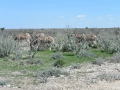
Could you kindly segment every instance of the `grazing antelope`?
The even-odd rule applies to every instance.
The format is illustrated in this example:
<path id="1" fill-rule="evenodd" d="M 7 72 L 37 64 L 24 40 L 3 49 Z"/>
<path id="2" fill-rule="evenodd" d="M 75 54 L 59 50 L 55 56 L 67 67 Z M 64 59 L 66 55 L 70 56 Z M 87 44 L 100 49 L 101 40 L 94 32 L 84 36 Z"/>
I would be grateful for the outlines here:
<path id="1" fill-rule="evenodd" d="M 84 34 L 71 34 L 70 36 L 75 38 L 76 43 L 78 43 L 86 39 L 86 35 Z"/>
<path id="2" fill-rule="evenodd" d="M 70 36 L 75 38 L 76 43 L 80 43 L 82 41 L 86 40 L 89 44 L 89 46 L 92 46 L 96 44 L 96 41 L 95 41 L 97 37 L 95 34 L 88 35 L 82 34 L 71 34 Z"/>
<path id="3" fill-rule="evenodd" d="M 22 46 L 24 48 L 25 47 L 30 47 L 30 41 L 31 37 L 29 33 L 24 33 L 26 34 L 19 34 L 14 37 L 14 40 L 17 40 L 20 46 Z M 29 48 L 29 49 L 30 49 L 31 48 Z"/>
<path id="4" fill-rule="evenodd" d="M 88 35 L 86 39 L 88 41 L 93 41 L 98 37 L 94 34 L 90 34 L 92 35 Z"/>
<path id="5" fill-rule="evenodd" d="M 35 38 L 46 36 L 42 33 L 38 33 L 36 34 L 31 34 L 32 39 L 37 39 Z"/>
<path id="6" fill-rule="evenodd" d="M 87 35 L 86 40 L 88 43 L 89 41 L 89 46 L 92 47 L 96 45 L 97 43 L 96 38 L 97 40 L 97 36 L 94 34 L 90 34 L 92 35 Z"/>
<path id="7" fill-rule="evenodd" d="M 31 49 L 36 45 L 37 45 L 38 50 L 46 49 L 50 48 L 48 49 L 51 50 L 51 44 L 54 43 L 54 38 L 51 36 L 41 36 L 35 39 L 31 42 Z"/>

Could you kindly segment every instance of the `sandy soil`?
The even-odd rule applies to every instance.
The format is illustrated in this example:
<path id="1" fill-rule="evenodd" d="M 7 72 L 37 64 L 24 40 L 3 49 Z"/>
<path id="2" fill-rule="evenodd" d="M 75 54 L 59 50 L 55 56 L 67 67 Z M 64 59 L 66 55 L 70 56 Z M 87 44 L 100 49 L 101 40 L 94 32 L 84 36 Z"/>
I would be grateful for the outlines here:
<path id="1" fill-rule="evenodd" d="M 29 78 L 25 77 L 24 78 L 20 78 L 16 80 L 16 78 L 10 77 L 8 78 L 0 77 L 0 80 L 8 80 L 8 79 L 13 81 L 11 86 L 11 83 L 8 83 L 6 86 L 0 87 L 0 90 L 120 90 L 120 76 L 119 78 L 120 72 L 120 64 L 117 64 L 105 62 L 104 64 L 100 66 L 91 64 L 89 63 L 82 64 L 82 67 L 79 69 L 72 69 L 69 67 L 63 69 L 70 72 L 70 76 L 66 76 L 68 77 L 62 75 L 59 77 L 51 77 L 49 78 L 47 83 L 33 84 L 34 79 L 33 78 Z M 104 75 L 102 74 L 108 75 L 108 79 L 107 77 L 106 81 L 104 76 L 103 78 L 105 79 L 102 79 L 101 80 L 100 75 Z M 112 78 L 116 78 L 115 80 Z M 111 76 L 109 79 L 110 74 Z"/>

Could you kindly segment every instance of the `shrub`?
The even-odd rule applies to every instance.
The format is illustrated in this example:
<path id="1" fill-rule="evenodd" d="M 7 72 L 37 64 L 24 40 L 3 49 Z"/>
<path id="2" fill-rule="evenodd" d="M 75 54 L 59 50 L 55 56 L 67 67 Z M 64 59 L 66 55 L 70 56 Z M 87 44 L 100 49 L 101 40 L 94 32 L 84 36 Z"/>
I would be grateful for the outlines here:
<path id="1" fill-rule="evenodd" d="M 25 63 L 24 61 L 21 61 L 20 60 L 19 65 L 23 66 Z"/>
<path id="2" fill-rule="evenodd" d="M 78 58 L 90 58 L 95 56 L 95 54 L 93 54 L 93 53 L 86 50 L 81 50 L 77 55 Z"/>
<path id="3" fill-rule="evenodd" d="M 72 33 L 72 31 L 68 30 L 70 31 L 68 31 L 67 27 L 65 31 L 66 32 L 60 33 L 56 36 L 55 42 L 56 41 L 55 45 L 56 51 L 58 51 L 62 50 L 64 52 L 69 52 L 74 50 L 76 42 L 75 44 L 75 38 L 74 37 L 70 37 L 70 33 Z"/>
<path id="4" fill-rule="evenodd" d="M 85 29 L 88 29 L 88 27 L 85 27 Z"/>
<path id="5" fill-rule="evenodd" d="M 28 54 L 28 55 L 30 58 L 34 58 L 36 53 L 37 53 L 37 48 L 35 46 L 34 49 L 29 51 Z"/>
<path id="6" fill-rule="evenodd" d="M 98 36 L 98 43 L 102 51 L 106 51 L 107 53 L 111 53 L 112 54 L 116 52 L 120 51 L 120 40 L 118 39 L 119 37 L 115 35 L 114 35 L 112 31 L 104 31 L 104 30 L 100 32 Z"/>
<path id="7" fill-rule="evenodd" d="M 58 52 L 54 53 L 51 57 L 52 60 L 62 60 L 64 57 L 62 53 L 61 52 Z"/>
<path id="8" fill-rule="evenodd" d="M 0 28 L 2 32 L 2 34 L 5 28 L 3 27 L 4 28 Z"/>
<path id="9" fill-rule="evenodd" d="M 102 74 L 97 76 L 97 78 L 99 78 L 101 80 L 105 80 L 111 82 L 115 81 L 116 80 L 120 80 L 120 73 L 116 72 L 111 72 L 107 73 L 102 73 Z"/>
<path id="10" fill-rule="evenodd" d="M 17 50 L 14 55 L 12 59 L 13 60 L 20 60 L 22 58 L 22 54 L 21 50 Z"/>
<path id="11" fill-rule="evenodd" d="M 18 46 L 16 42 L 14 41 L 12 36 L 4 37 L 5 36 L 0 36 L 0 57 L 5 57 L 9 55 L 15 51 L 18 47 L 16 46 Z"/>
<path id="12" fill-rule="evenodd" d="M 81 68 L 80 64 L 76 63 L 73 63 L 70 68 L 73 69 L 80 69 Z"/>
<path id="13" fill-rule="evenodd" d="M 74 52 L 76 55 L 80 50 L 85 49 L 89 49 L 89 43 L 85 40 L 81 41 L 78 43 L 76 43 L 76 41 L 74 37 L 70 37 L 70 38 L 66 40 L 67 41 L 63 44 L 62 51 L 65 52 Z"/>
<path id="14" fill-rule="evenodd" d="M 37 83 L 46 83 L 47 82 L 47 78 L 52 76 L 59 77 L 61 75 L 69 76 L 68 75 L 70 74 L 68 72 L 62 71 L 58 69 L 52 69 L 54 68 L 50 69 L 49 69 L 42 71 L 37 70 L 35 74 L 33 75 L 36 79 L 36 80 L 40 81 Z"/>
<path id="15" fill-rule="evenodd" d="M 68 28 L 64 34 L 61 34 L 57 35 L 55 42 L 56 41 L 55 47 L 56 51 L 58 51 L 62 50 L 64 52 L 74 52 L 76 55 L 80 50 L 85 49 L 89 49 L 89 43 L 85 40 L 78 42 L 80 43 L 77 42 L 75 37 L 73 36 L 74 37 L 71 36 L 72 31 L 70 32 L 69 30 L 68 32 Z"/>
<path id="16" fill-rule="evenodd" d="M 36 81 L 37 84 L 42 83 L 47 83 L 48 82 L 47 77 L 40 77 L 42 78 L 38 78 Z"/>
<path id="17" fill-rule="evenodd" d="M 82 41 L 77 44 L 76 45 L 74 51 L 74 52 L 76 55 L 80 52 L 84 50 L 88 50 L 89 48 L 89 43 L 85 40 Z"/>
<path id="18" fill-rule="evenodd" d="M 119 52 L 115 54 L 111 57 L 110 58 L 109 62 L 114 63 L 120 63 L 120 52 Z"/>
<path id="19" fill-rule="evenodd" d="M 8 81 L 4 80 L 3 82 L 1 79 L 0 83 L 0 87 L 1 85 L 2 87 L 7 85 Z"/>
<path id="20" fill-rule="evenodd" d="M 43 60 L 40 58 L 38 58 L 34 59 L 32 58 L 28 60 L 27 59 L 26 64 L 43 64 Z"/>
<path id="21" fill-rule="evenodd" d="M 64 42 L 62 49 L 63 52 L 73 52 L 75 49 L 76 45 L 75 38 L 74 37 L 70 37 L 70 35 L 68 35 L 67 34 L 66 39 Z"/>
<path id="22" fill-rule="evenodd" d="M 66 63 L 61 59 L 64 59 L 64 57 L 62 53 L 61 52 L 57 52 L 53 54 L 51 58 L 52 60 L 56 60 L 53 65 L 56 67 L 60 67 L 64 65 Z"/>
<path id="23" fill-rule="evenodd" d="M 56 63 L 55 61 L 53 65 L 56 67 L 61 67 L 66 63 L 62 60 L 57 60 Z"/>
<path id="24" fill-rule="evenodd" d="M 62 50 L 64 52 L 70 52 L 74 50 L 75 46 L 71 44 L 66 43 L 66 44 L 63 45 Z"/>
<path id="25" fill-rule="evenodd" d="M 101 57 L 99 57 L 97 58 L 93 61 L 93 65 L 94 64 L 101 66 L 101 63 L 102 65 L 105 60 Z"/>
<path id="26" fill-rule="evenodd" d="M 9 57 L 4 57 L 4 61 L 8 61 L 9 59 Z"/>
<path id="27" fill-rule="evenodd" d="M 65 34 L 58 34 L 55 39 L 55 51 L 60 51 L 62 48 L 66 38 Z"/>

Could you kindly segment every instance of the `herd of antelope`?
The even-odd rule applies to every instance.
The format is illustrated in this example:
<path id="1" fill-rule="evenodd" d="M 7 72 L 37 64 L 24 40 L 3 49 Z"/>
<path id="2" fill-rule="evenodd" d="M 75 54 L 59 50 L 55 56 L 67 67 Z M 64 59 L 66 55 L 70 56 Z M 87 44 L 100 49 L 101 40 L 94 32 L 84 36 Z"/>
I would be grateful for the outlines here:
<path id="1" fill-rule="evenodd" d="M 34 34 L 26 33 L 24 34 L 16 34 L 18 35 L 14 36 L 14 40 L 18 41 L 18 45 L 19 43 L 22 47 L 23 46 L 25 45 L 22 43 L 26 43 L 28 47 L 31 47 L 27 50 L 34 49 L 32 48 L 36 47 L 38 51 L 39 50 L 45 49 L 43 50 L 47 49 L 51 50 L 51 44 L 55 44 L 55 39 L 51 36 L 46 36 L 45 34 L 41 33 Z M 97 36 L 94 34 L 89 35 L 83 34 L 70 34 L 69 38 L 70 37 L 74 37 L 76 42 L 76 44 L 84 40 L 86 40 L 88 42 L 94 42 L 96 40 Z"/>

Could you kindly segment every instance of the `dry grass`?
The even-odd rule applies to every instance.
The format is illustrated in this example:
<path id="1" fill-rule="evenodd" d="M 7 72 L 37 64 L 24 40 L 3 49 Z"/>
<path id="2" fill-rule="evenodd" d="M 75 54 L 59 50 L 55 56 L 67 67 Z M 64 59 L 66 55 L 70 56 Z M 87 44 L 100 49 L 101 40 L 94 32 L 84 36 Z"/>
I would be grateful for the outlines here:
<path id="1" fill-rule="evenodd" d="M 65 76 L 61 75 L 60 77 L 56 77 L 52 76 L 53 77 L 48 78 L 48 82 L 46 83 L 40 83 L 38 84 L 34 83 L 34 78 L 22 77 L 14 77 L 12 74 L 9 78 L 10 82 L 11 80 L 11 85 L 15 85 L 12 87 L 0 87 L 0 90 L 120 90 L 120 80 L 110 81 L 109 82 L 105 80 L 101 80 L 98 76 L 104 73 L 108 73 L 106 74 L 112 73 L 110 74 L 119 73 L 120 75 L 120 69 L 119 71 L 120 65 L 120 64 L 108 63 L 106 62 L 100 66 L 94 65 L 89 63 L 85 64 L 87 63 L 82 64 L 82 67 L 79 69 L 70 69 L 70 67 L 64 68 L 63 69 L 70 72 L 71 73 L 70 76 Z M 5 78 L 1 77 L 2 80 L 6 80 L 8 78 Z M 14 74 L 21 74 L 19 73 L 11 73 Z"/>

